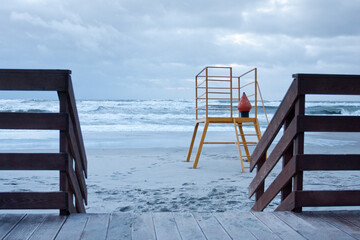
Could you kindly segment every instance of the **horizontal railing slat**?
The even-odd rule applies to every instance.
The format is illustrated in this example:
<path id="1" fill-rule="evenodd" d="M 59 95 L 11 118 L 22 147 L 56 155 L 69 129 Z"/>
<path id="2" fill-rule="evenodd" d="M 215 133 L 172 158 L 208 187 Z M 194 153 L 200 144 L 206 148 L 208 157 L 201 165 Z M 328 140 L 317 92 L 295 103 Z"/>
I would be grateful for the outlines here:
<path id="1" fill-rule="evenodd" d="M 0 195 L 0 209 L 67 209 L 67 204 L 66 204 L 68 193 L 64 192 L 2 192 Z"/>
<path id="2" fill-rule="evenodd" d="M 254 150 L 252 156 L 251 155 L 250 170 L 252 171 L 258 162 L 261 157 L 265 155 L 267 150 L 275 138 L 277 134 L 281 128 L 285 120 L 285 118 L 289 113 L 294 104 L 297 97 L 297 81 L 294 80 L 291 85 L 288 91 L 277 110 L 272 119 L 268 127 L 259 142 L 257 146 Z"/>
<path id="3" fill-rule="evenodd" d="M 360 132 L 360 116 L 299 116 L 299 123 L 301 131 L 312 132 Z"/>
<path id="4" fill-rule="evenodd" d="M 299 94 L 328 94 L 355 95 L 359 95 L 360 91 L 360 75 L 343 75 L 321 74 L 296 74 L 292 76 L 299 80 Z"/>
<path id="5" fill-rule="evenodd" d="M 296 202 L 296 206 L 312 207 L 323 206 L 355 206 L 360 205 L 360 190 L 325 190 L 321 191 L 295 191 Z"/>
<path id="6" fill-rule="evenodd" d="M 0 170 L 66 170 L 66 164 L 67 154 L 63 153 L 0 153 Z"/>
<path id="7" fill-rule="evenodd" d="M 67 114 L 63 113 L 16 113 L 0 112 L 0 129 L 34 129 L 43 130 L 66 130 L 67 126 Z"/>
<path id="8" fill-rule="evenodd" d="M 0 69 L 0 90 L 20 90 L 43 91 L 65 91 L 67 88 L 67 81 L 64 81 L 68 76 L 71 72 L 70 70 L 20 70 Z"/>
<path id="9" fill-rule="evenodd" d="M 297 167 L 298 171 L 324 171 L 328 170 L 331 171 L 342 170 L 340 171 L 349 170 L 360 170 L 360 155 L 352 154 L 347 155 L 347 154 L 326 155 L 324 154 L 308 154 L 304 155 L 297 155 Z"/>
<path id="10" fill-rule="evenodd" d="M 297 120 L 298 119 L 294 118 L 275 147 L 263 165 L 258 171 L 252 182 L 250 183 L 249 188 L 249 195 L 252 196 L 271 171 L 275 166 L 278 161 L 283 154 L 283 153 L 288 147 L 292 142 L 292 140 L 295 136 L 297 133 Z"/>

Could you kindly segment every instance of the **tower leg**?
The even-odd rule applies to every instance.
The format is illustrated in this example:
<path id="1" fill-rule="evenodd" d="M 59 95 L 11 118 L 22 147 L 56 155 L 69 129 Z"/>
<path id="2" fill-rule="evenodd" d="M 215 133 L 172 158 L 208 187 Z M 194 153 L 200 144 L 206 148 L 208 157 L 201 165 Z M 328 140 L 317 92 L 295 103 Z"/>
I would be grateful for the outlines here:
<path id="1" fill-rule="evenodd" d="M 242 158 L 241 148 L 239 139 L 239 135 L 237 129 L 237 127 L 238 123 L 237 125 L 235 118 L 234 121 L 234 125 L 236 138 L 237 140 L 236 144 L 238 148 L 240 160 L 242 171 L 244 173 L 245 173 L 245 169 L 244 164 Z"/>
<path id="2" fill-rule="evenodd" d="M 261 138 L 261 131 L 259 125 L 258 119 L 255 119 L 255 128 L 258 139 L 259 142 Z"/>
<path id="3" fill-rule="evenodd" d="M 244 132 L 242 127 L 242 123 L 239 123 L 238 125 L 241 136 L 242 141 L 244 146 L 245 151 L 248 162 L 250 162 L 250 155 L 247 143 L 246 141 Z"/>
<path id="4" fill-rule="evenodd" d="M 199 125 L 199 123 L 196 123 L 193 134 L 189 150 L 187 157 L 187 160 L 185 161 L 189 162 L 190 160 L 192 151 L 196 136 L 198 127 Z"/>
<path id="5" fill-rule="evenodd" d="M 201 152 L 202 148 L 205 138 L 207 131 L 207 130 L 209 123 L 207 120 L 205 123 L 205 125 L 202 135 L 199 145 L 195 159 L 193 167 L 195 170 L 197 167 L 198 162 Z"/>

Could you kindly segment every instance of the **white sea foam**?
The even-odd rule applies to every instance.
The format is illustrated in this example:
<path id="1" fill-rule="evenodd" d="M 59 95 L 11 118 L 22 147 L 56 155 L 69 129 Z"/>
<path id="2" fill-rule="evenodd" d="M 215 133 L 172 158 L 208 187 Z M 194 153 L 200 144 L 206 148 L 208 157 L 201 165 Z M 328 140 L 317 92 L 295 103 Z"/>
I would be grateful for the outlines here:
<path id="1" fill-rule="evenodd" d="M 195 102 L 192 100 L 77 100 L 77 107 L 82 130 L 85 135 L 88 133 L 98 133 L 98 141 L 102 141 L 101 133 L 142 132 L 142 133 L 173 132 L 192 132 L 195 124 Z M 0 112 L 59 112 L 59 102 L 55 100 L 10 99 L 0 99 Z M 306 103 L 306 114 L 315 115 L 347 115 L 360 116 L 360 102 L 343 102 L 345 101 L 333 102 L 315 101 Z M 19 146 L 24 146 L 26 138 L 30 142 L 47 140 L 55 142 L 57 133 L 53 131 L 31 131 L 30 135 L 28 131 L 20 130 L 12 131 L 0 131 L 0 140 L 2 144 L 1 148 L 10 142 L 23 141 Z M 281 101 L 265 101 L 266 111 L 268 115 L 270 121 L 279 105 Z M 232 126 L 225 124 L 212 125 L 209 130 L 216 132 L 234 132 Z M 266 118 L 264 113 L 262 107 L 258 107 L 258 117 L 262 132 L 266 129 L 267 125 Z M 210 113 L 217 117 L 225 117 L 229 114 L 225 111 L 219 111 Z M 234 111 L 236 117 L 238 113 Z M 235 110 L 236 104 L 233 105 Z M 254 114 L 251 110 L 250 114 Z"/>

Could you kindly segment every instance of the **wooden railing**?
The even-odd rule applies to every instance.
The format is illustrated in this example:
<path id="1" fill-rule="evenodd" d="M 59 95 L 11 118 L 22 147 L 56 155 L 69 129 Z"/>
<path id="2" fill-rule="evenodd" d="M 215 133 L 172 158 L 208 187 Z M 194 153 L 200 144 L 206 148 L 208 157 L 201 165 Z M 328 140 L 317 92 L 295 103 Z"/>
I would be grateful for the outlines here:
<path id="1" fill-rule="evenodd" d="M 249 187 L 249 194 L 251 198 L 255 193 L 255 203 L 252 209 L 256 211 L 262 211 L 281 191 L 281 203 L 275 210 L 282 211 L 302 211 L 302 207 L 333 206 L 349 206 L 360 205 L 360 190 L 303 191 L 303 171 L 332 170 L 360 170 L 360 155 L 339 154 L 335 155 L 321 154 L 304 154 L 304 132 L 360 132 L 360 116 L 311 116 L 305 115 L 305 95 L 312 94 L 355 95 L 360 95 L 360 75 L 335 75 L 313 74 L 294 74 L 294 80 L 260 141 L 252 154 L 250 167 L 252 171 L 257 166 L 257 173 Z M 267 177 L 281 158 L 283 168 L 266 190 L 264 184 Z M 269 147 L 284 125 L 284 132 L 273 150 L 269 153 Z"/>
<path id="2" fill-rule="evenodd" d="M 59 153 L 0 153 L 0 170 L 56 170 L 60 172 L 59 180 L 60 184 L 60 189 L 56 192 L 0 192 L 0 209 L 60 209 L 60 214 L 79 213 L 85 213 L 85 208 L 84 203 L 87 204 L 87 191 L 85 179 L 87 176 L 87 160 L 80 127 L 72 84 L 71 77 L 71 71 L 67 70 L 0 70 L 0 90 L 16 91 L 57 91 L 60 107 L 59 113 L 42 113 L 0 112 L 0 129 L 26 129 L 59 130 Z"/>

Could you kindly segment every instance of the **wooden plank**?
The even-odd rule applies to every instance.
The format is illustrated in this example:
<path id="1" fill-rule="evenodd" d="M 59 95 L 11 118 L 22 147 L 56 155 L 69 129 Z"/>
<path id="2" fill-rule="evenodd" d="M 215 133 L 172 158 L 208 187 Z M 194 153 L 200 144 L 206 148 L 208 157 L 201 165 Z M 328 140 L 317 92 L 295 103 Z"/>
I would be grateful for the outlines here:
<path id="1" fill-rule="evenodd" d="M 65 130 L 67 127 L 67 114 L 63 113 L 12 113 L 2 112 L 0 115 L 0 129 L 29 129 L 52 130 Z"/>
<path id="2" fill-rule="evenodd" d="M 331 94 L 352 95 L 359 95 L 360 89 L 360 75 L 346 75 L 324 74 L 295 74 L 292 76 L 299 80 L 299 90 L 300 94 Z"/>
<path id="3" fill-rule="evenodd" d="M 173 240 L 171 239 L 177 240 L 181 240 L 181 237 L 179 232 L 174 218 L 171 212 L 161 212 L 157 213 L 153 213 L 152 215 L 156 234 L 157 239 L 160 240 Z"/>
<path id="4" fill-rule="evenodd" d="M 306 207 L 315 206 L 360 206 L 360 190 L 337 190 L 327 191 L 323 191 L 296 191 L 296 206 L 302 206 Z"/>
<path id="5" fill-rule="evenodd" d="M 283 239 L 299 240 L 306 239 L 292 228 L 285 224 L 278 218 L 270 212 L 265 212 L 267 213 L 261 212 L 252 212 L 255 216 L 273 232 L 279 236 L 282 240 Z"/>
<path id="6" fill-rule="evenodd" d="M 298 122 L 300 130 L 298 131 L 315 132 L 360 132 L 360 125 L 358 124 L 360 120 L 360 116 L 298 116 Z"/>
<path id="7" fill-rule="evenodd" d="M 66 202 L 67 197 L 67 193 L 63 192 L 2 192 L 0 195 L 0 209 L 64 209 L 67 207 Z"/>
<path id="8" fill-rule="evenodd" d="M 50 215 L 46 215 L 46 219 L 42 222 L 29 239 L 30 240 L 43 240 L 54 239 L 60 230 L 66 220 L 67 216 Z"/>
<path id="9" fill-rule="evenodd" d="M 304 155 L 297 155 L 297 169 L 301 171 L 322 170 L 360 170 L 360 155 L 348 154 L 333 154 L 329 155 L 321 154 L 308 154 Z"/>
<path id="10" fill-rule="evenodd" d="M 309 222 L 304 220 L 304 219 L 298 217 L 298 216 L 291 212 L 274 212 L 273 214 L 285 223 L 307 239 L 311 240 L 312 239 L 316 240 L 323 239 L 329 239 L 327 235 L 327 232 L 321 231 L 315 226 Z"/>
<path id="11" fill-rule="evenodd" d="M 233 239 L 270 239 L 268 240 L 277 239 L 281 239 L 277 235 L 272 232 L 269 228 L 260 221 L 250 212 L 240 212 L 238 213 L 230 213 L 216 214 L 216 215 L 220 222 Z"/>
<path id="12" fill-rule="evenodd" d="M 134 221 L 132 227 L 132 240 L 154 239 L 155 240 L 156 238 L 154 227 L 154 225 L 151 213 L 143 213 L 134 217 Z"/>
<path id="13" fill-rule="evenodd" d="M 124 240 L 130 240 L 131 238 L 131 226 L 133 221 L 133 217 L 132 214 L 128 213 L 112 213 L 110 217 L 108 230 L 106 239 L 109 240 L 115 240 L 119 239 Z"/>
<path id="14" fill-rule="evenodd" d="M 214 215 L 222 226 L 231 237 L 233 239 L 244 239 L 253 240 L 258 239 L 249 231 L 248 224 L 242 219 L 245 217 L 250 214 L 246 213 L 239 213 L 235 214 L 227 213 L 215 213 Z"/>
<path id="15" fill-rule="evenodd" d="M 360 227 L 359 227 L 348 221 L 343 218 L 336 215 L 332 212 L 304 212 L 303 215 L 307 215 L 321 217 L 322 219 L 323 220 L 337 228 L 345 232 L 354 238 L 359 239 L 360 239 Z"/>
<path id="16" fill-rule="evenodd" d="M 182 240 L 204 240 L 206 239 L 204 235 L 193 216 L 191 213 L 182 213 L 176 212 L 178 213 L 173 213 L 174 218 L 180 234 Z"/>
<path id="17" fill-rule="evenodd" d="M 267 150 L 275 138 L 277 134 L 281 128 L 285 120 L 285 118 L 290 112 L 295 103 L 297 96 L 297 86 L 298 84 L 296 78 L 292 83 L 286 94 L 274 115 L 270 123 L 262 137 L 259 142 L 256 148 L 255 148 L 251 157 L 250 170 L 252 171 L 261 157 L 265 155 Z"/>
<path id="18" fill-rule="evenodd" d="M 296 173 L 296 156 L 294 156 L 282 170 L 279 174 L 273 181 L 267 189 L 255 203 L 253 207 L 252 206 L 252 210 L 257 211 L 262 211 L 276 196 Z M 286 195 L 288 196 L 290 193 Z M 285 200 L 286 198 L 282 199 Z"/>
<path id="19" fill-rule="evenodd" d="M 55 239 L 59 240 L 81 239 L 80 238 L 87 223 L 88 219 L 88 215 L 86 214 L 72 214 L 67 217 L 67 219 L 63 225 Z"/>
<path id="20" fill-rule="evenodd" d="M 0 153 L 0 170 L 65 170 L 67 154 L 61 153 L 39 153 L 41 154 L 35 153 Z"/>
<path id="21" fill-rule="evenodd" d="M 96 240 L 105 239 L 107 234 L 108 227 L 110 214 L 88 214 L 88 220 L 82 234 L 81 239 L 92 240 Z"/>
<path id="22" fill-rule="evenodd" d="M 67 89 L 67 82 L 65 81 L 71 72 L 70 70 L 38 70 L 16 69 L 0 69 L 0 90 L 25 90 L 48 91 L 63 91 Z"/>
<path id="23" fill-rule="evenodd" d="M 209 239 L 217 240 L 222 240 L 231 239 L 231 238 L 221 225 L 214 216 L 210 213 L 193 213 L 194 217 L 196 220 L 202 231 L 208 240 Z"/>
<path id="24" fill-rule="evenodd" d="M 340 212 L 334 212 L 333 214 L 338 218 L 342 218 L 358 227 L 360 227 L 360 211 L 346 211 L 342 213 Z"/>
<path id="25" fill-rule="evenodd" d="M 318 230 L 318 231 L 323 233 L 324 238 L 328 239 L 332 239 L 336 240 L 341 239 L 347 240 L 345 239 L 354 239 L 354 238 L 348 235 L 348 234 L 325 221 L 319 216 L 318 215 L 298 214 L 298 213 L 295 215 L 309 223 Z M 317 238 L 320 239 L 322 238 Z"/>
<path id="26" fill-rule="evenodd" d="M 14 227 L 26 216 L 23 214 L 4 214 L 0 215 L 0 239 L 2 239 L 13 230 Z"/>
<path id="27" fill-rule="evenodd" d="M 31 215 L 26 215 L 16 226 L 4 239 L 4 240 L 17 239 L 28 239 L 31 235 L 44 220 L 45 219 L 45 215 L 35 214 L 29 214 Z"/>
<path id="28" fill-rule="evenodd" d="M 249 186 L 249 195 L 252 196 L 271 171 L 275 166 L 280 158 L 283 154 L 286 149 L 292 144 L 292 139 L 296 136 L 297 132 L 297 120 L 298 119 L 294 118 L 289 126 L 285 131 L 283 135 L 267 159 L 262 166 L 258 171 L 256 175 L 252 181 Z"/>

